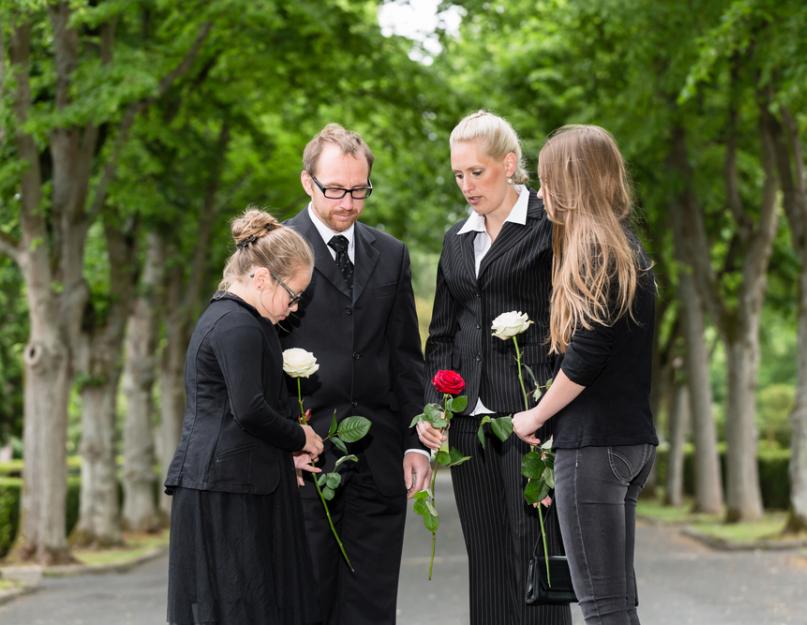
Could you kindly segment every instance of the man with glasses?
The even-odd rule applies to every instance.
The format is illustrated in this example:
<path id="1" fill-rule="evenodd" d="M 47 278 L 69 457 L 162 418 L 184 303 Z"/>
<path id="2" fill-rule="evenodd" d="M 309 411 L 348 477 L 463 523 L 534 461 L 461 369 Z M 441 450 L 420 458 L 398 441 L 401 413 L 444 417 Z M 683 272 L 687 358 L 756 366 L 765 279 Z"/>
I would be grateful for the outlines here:
<path id="1" fill-rule="evenodd" d="M 305 405 L 312 410 L 311 424 L 324 438 L 334 411 L 338 420 L 351 415 L 363 415 L 373 422 L 369 434 L 349 449 L 359 457 L 358 463 L 342 463 L 343 481 L 329 507 L 355 571 L 353 575 L 342 559 L 311 483 L 301 489 L 307 528 L 321 599 L 323 622 L 327 625 L 383 625 L 395 623 L 396 601 L 407 497 L 428 486 L 431 471 L 428 455 L 408 423 L 422 408 L 424 370 L 407 248 L 389 235 L 357 221 L 373 188 L 369 178 L 374 156 L 360 135 L 330 123 L 307 144 L 303 156 L 302 185 L 311 203 L 287 223 L 310 241 L 315 254 L 315 272 L 297 311 L 284 322 L 283 348 L 300 347 L 314 353 L 320 365 L 319 372 L 301 382 Z M 340 452 L 327 446 L 321 465 L 330 470 Z"/>

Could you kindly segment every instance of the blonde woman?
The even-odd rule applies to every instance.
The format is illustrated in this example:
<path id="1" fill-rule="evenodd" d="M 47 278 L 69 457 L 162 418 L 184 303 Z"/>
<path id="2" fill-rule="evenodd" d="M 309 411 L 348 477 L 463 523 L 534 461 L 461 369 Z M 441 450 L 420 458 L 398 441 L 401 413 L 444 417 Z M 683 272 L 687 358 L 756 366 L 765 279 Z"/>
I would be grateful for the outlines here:
<path id="1" fill-rule="evenodd" d="M 571 613 L 568 605 L 527 605 L 525 601 L 527 564 L 540 532 L 538 511 L 525 505 L 522 495 L 521 457 L 529 447 L 513 436 L 504 443 L 489 435 L 484 451 L 475 436 L 482 416 L 507 416 L 524 406 L 511 344 L 491 336 L 491 321 L 504 311 L 526 311 L 535 322 L 522 336 L 524 360 L 543 384 L 554 372 L 554 360 L 547 352 L 548 307 L 551 283 L 551 225 L 535 192 L 528 187 L 518 137 L 507 120 L 482 110 L 463 119 L 450 135 L 451 166 L 458 186 L 470 208 L 470 217 L 447 230 L 439 263 L 436 292 L 426 351 L 428 380 L 440 369 L 454 369 L 464 377 L 469 404 L 466 414 L 454 416 L 449 434 L 450 444 L 472 458 L 452 471 L 452 480 L 469 562 L 470 625 L 570 625 Z M 440 445 L 443 433 L 421 422 L 417 428 L 422 442 L 433 450 Z M 550 524 L 549 535 L 553 550 L 560 550 L 560 535 L 556 524 Z M 427 384 L 426 402 L 441 401 L 432 387 Z"/>
<path id="2" fill-rule="evenodd" d="M 323 441 L 310 426 L 300 425 L 289 416 L 280 342 L 273 326 L 297 309 L 301 293 L 311 281 L 313 256 L 304 238 L 263 211 L 250 209 L 231 224 L 236 249 L 226 265 L 219 291 L 199 319 L 188 346 L 185 369 L 187 403 L 181 439 L 165 480 L 166 491 L 173 495 L 169 561 L 168 622 L 173 625 L 204 623 L 219 625 L 301 625 L 320 621 L 314 603 L 309 600 L 312 574 L 294 468 L 316 472 L 310 461 L 323 451 Z"/>
<path id="3" fill-rule="evenodd" d="M 536 431 L 551 419 L 554 427 L 556 503 L 574 587 L 587 625 L 639 625 L 634 563 L 635 504 L 651 470 L 658 442 L 649 405 L 649 396 L 654 323 L 655 287 L 649 261 L 628 226 L 632 206 L 631 193 L 622 156 L 609 132 L 597 126 L 566 126 L 555 132 L 540 151 L 538 168 L 545 208 L 553 225 L 553 288 L 550 310 L 550 351 L 563 357 L 553 384 L 536 407 L 513 416 L 514 431 L 526 443 L 537 444 Z"/>

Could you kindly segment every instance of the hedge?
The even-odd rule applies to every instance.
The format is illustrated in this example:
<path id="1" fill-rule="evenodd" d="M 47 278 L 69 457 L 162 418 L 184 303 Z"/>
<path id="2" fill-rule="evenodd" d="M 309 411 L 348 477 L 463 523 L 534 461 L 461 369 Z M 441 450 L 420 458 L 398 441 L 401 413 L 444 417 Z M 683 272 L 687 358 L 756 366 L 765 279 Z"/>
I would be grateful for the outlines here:
<path id="1" fill-rule="evenodd" d="M 788 468 L 790 455 L 789 449 L 767 449 L 763 448 L 758 451 L 757 460 L 759 477 L 762 494 L 763 506 L 767 509 L 776 509 L 785 510 L 790 507 L 790 484 Z M 694 450 L 689 445 L 685 451 L 683 485 L 685 495 L 694 495 Z M 659 449 L 657 455 L 657 464 L 658 484 L 663 485 L 666 481 L 666 473 L 668 449 Z M 721 471 L 724 485 L 726 480 L 726 470 L 725 447 L 721 445 L 719 452 L 720 456 Z"/>
<path id="2" fill-rule="evenodd" d="M 0 477 L 0 558 L 4 557 L 12 547 L 18 531 L 19 521 L 20 502 L 22 487 L 22 478 Z M 69 477 L 67 487 L 66 514 L 66 531 L 68 536 L 79 520 L 80 477 Z"/>

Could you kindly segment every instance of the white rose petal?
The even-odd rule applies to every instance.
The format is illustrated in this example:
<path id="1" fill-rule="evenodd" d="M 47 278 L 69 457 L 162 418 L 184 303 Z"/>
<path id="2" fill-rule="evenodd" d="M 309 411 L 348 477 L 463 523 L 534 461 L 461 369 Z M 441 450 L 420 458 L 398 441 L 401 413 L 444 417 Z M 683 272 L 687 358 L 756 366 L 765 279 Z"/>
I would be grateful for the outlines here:
<path id="1" fill-rule="evenodd" d="M 307 378 L 320 369 L 316 358 L 312 352 L 299 348 L 290 348 L 283 351 L 283 369 L 285 373 L 294 378 Z"/>
<path id="2" fill-rule="evenodd" d="M 513 337 L 524 332 L 534 322 L 529 319 L 527 314 L 520 311 L 512 311 L 501 314 L 493 320 L 491 327 L 493 336 L 505 340 L 509 340 Z"/>

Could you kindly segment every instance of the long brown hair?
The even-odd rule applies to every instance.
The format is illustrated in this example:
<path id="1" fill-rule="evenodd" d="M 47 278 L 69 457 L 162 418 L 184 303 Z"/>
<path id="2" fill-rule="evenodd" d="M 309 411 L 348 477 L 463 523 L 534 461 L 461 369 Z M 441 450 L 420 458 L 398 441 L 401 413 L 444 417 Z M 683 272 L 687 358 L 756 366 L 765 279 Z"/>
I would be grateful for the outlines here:
<path id="1" fill-rule="evenodd" d="M 595 324 L 610 325 L 625 314 L 630 314 L 637 284 L 638 260 L 626 229 L 632 210 L 632 192 L 623 158 L 612 136 L 601 127 L 592 125 L 568 125 L 554 132 L 540 151 L 538 170 L 548 215 L 553 224 L 553 287 L 550 310 L 550 353 L 564 353 L 576 328 L 590 329 Z"/>

